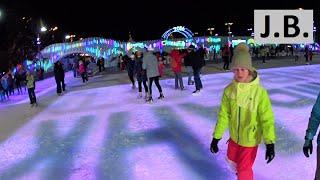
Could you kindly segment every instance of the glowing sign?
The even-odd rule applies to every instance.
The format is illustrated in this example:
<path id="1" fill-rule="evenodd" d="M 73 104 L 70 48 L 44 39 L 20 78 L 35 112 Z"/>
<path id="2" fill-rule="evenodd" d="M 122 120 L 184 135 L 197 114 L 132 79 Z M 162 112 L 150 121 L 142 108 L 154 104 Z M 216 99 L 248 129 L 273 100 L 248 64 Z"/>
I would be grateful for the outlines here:
<path id="1" fill-rule="evenodd" d="M 178 26 L 173 28 L 175 32 L 176 31 L 185 31 L 185 27 L 181 26 Z"/>
<path id="2" fill-rule="evenodd" d="M 208 37 L 206 40 L 208 43 L 220 43 L 221 42 L 221 38 Z"/>
<path id="3" fill-rule="evenodd" d="M 126 50 L 130 50 L 130 49 L 139 47 L 140 48 L 144 48 L 146 46 L 145 43 L 127 43 L 127 45 Z"/>
<path id="4" fill-rule="evenodd" d="M 174 27 L 166 31 L 162 36 L 162 38 L 167 40 L 168 38 L 172 33 L 176 32 L 181 34 L 187 38 L 191 38 L 193 37 L 193 33 L 187 28 L 186 28 L 183 26 L 176 26 L 178 27 Z"/>
<path id="5" fill-rule="evenodd" d="M 240 43 L 246 43 L 246 40 L 238 39 L 236 40 L 232 40 L 232 46 L 234 47 Z"/>
<path id="6" fill-rule="evenodd" d="M 172 41 L 164 40 L 166 41 L 162 41 L 162 45 L 164 46 L 168 46 L 181 47 L 185 47 L 186 43 L 183 41 Z"/>

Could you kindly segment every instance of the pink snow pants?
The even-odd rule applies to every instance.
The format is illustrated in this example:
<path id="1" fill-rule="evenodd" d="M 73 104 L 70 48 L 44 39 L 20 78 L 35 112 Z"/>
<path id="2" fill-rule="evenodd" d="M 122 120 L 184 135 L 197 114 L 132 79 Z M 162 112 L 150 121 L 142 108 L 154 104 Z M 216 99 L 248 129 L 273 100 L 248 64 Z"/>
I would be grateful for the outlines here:
<path id="1" fill-rule="evenodd" d="M 234 165 L 237 173 L 238 179 L 239 180 L 253 180 L 253 174 L 252 167 L 254 163 L 256 157 L 258 146 L 252 147 L 244 147 L 237 144 L 232 140 L 230 139 L 229 141 L 227 153 L 227 157 L 229 162 Z"/>

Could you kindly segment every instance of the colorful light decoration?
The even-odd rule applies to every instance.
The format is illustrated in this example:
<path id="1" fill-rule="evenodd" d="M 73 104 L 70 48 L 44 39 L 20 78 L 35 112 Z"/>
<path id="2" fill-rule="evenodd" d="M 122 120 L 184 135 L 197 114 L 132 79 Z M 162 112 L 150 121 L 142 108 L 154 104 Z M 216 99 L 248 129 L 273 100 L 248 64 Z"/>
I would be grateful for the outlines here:
<path id="1" fill-rule="evenodd" d="M 84 39 L 70 43 L 60 43 L 51 45 L 42 50 L 41 53 L 43 58 L 47 58 L 54 62 L 70 54 L 79 53 L 89 54 L 91 56 L 95 58 L 103 57 L 108 60 L 117 55 L 128 53 L 132 49 L 134 50 L 143 49 L 146 47 L 151 47 L 157 50 L 162 51 L 164 50 L 169 51 L 173 48 L 177 48 L 182 49 L 187 47 L 192 44 L 196 47 L 203 46 L 211 51 L 216 50 L 217 52 L 220 48 L 223 42 L 221 37 L 214 36 L 206 37 L 200 37 L 192 38 L 191 33 L 187 29 L 182 26 L 174 27 L 170 32 L 167 31 L 166 36 L 171 35 L 168 33 L 178 32 L 186 32 L 185 34 L 188 38 L 183 39 L 167 40 L 159 40 L 136 42 L 122 42 L 109 39 L 100 38 L 96 37 Z M 234 40 L 230 41 L 229 43 L 235 46 L 241 42 L 245 42 L 248 44 L 256 45 L 255 40 L 251 38 L 246 40 L 242 39 Z M 191 34 L 187 35 L 189 33 Z"/>
<path id="2" fill-rule="evenodd" d="M 41 51 L 41 53 L 44 58 L 48 58 L 54 61 L 56 61 L 67 55 L 75 53 L 86 53 L 96 58 L 102 57 L 107 58 L 108 56 L 112 56 L 117 55 L 121 52 L 122 53 L 124 52 L 126 45 L 126 43 L 124 43 L 112 40 L 100 38 L 92 38 L 82 39 L 82 40 L 70 43 L 64 43 L 54 44 L 47 47 Z M 116 49 L 118 50 L 113 50 Z"/>
<path id="3" fill-rule="evenodd" d="M 256 46 L 256 43 L 254 39 L 252 38 L 251 38 L 247 40 L 247 44 L 249 45 Z"/>
<path id="4" fill-rule="evenodd" d="M 209 43 L 221 43 L 221 38 L 212 37 L 208 37 L 207 39 L 206 37 L 206 41 Z"/>
<path id="5" fill-rule="evenodd" d="M 246 40 L 240 39 L 236 39 L 238 40 L 232 40 L 232 46 L 234 47 L 240 43 L 247 43 Z"/>
<path id="6" fill-rule="evenodd" d="M 162 36 L 163 39 L 167 40 L 170 36 L 172 33 L 176 32 L 181 34 L 187 38 L 193 38 L 193 34 L 194 35 L 191 30 L 188 30 L 190 29 L 183 27 L 185 26 L 177 26 L 175 27 L 174 27 L 166 31 Z"/>
<path id="7" fill-rule="evenodd" d="M 172 41 L 166 40 L 161 42 L 162 46 L 168 46 L 177 47 L 184 48 L 186 46 L 186 42 L 184 41 Z"/>

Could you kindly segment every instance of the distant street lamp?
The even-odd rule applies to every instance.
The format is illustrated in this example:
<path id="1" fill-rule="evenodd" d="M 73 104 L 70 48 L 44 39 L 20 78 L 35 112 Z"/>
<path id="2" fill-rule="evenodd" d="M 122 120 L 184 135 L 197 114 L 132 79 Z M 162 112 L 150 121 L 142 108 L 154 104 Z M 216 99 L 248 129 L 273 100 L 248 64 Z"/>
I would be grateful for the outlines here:
<path id="1" fill-rule="evenodd" d="M 66 35 L 65 38 L 67 40 L 69 40 L 70 38 L 70 42 L 73 42 L 73 38 L 77 35 Z"/>
<path id="2" fill-rule="evenodd" d="M 58 30 L 58 27 L 56 25 L 55 27 L 50 29 L 50 31 L 54 31 Z"/>
<path id="3" fill-rule="evenodd" d="M 208 28 L 207 30 L 209 31 L 210 35 L 214 34 L 211 32 L 214 31 L 215 28 Z"/>
<path id="4" fill-rule="evenodd" d="M 249 31 L 251 34 L 251 36 L 254 36 L 253 28 L 248 28 L 247 31 Z"/>
<path id="5" fill-rule="evenodd" d="M 47 30 L 47 28 L 43 26 L 42 26 L 40 30 L 42 31 L 40 32 L 46 32 Z"/>
<path id="6" fill-rule="evenodd" d="M 227 26 L 228 26 L 228 32 L 229 36 L 230 36 L 232 32 L 231 31 L 231 26 L 234 24 L 232 22 L 228 22 L 224 24 Z"/>

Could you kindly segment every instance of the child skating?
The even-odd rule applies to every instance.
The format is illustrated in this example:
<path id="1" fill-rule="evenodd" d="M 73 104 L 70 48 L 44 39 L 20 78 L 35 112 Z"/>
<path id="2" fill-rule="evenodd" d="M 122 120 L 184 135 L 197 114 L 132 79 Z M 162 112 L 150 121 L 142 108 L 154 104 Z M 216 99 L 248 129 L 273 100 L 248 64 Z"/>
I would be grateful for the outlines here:
<path id="1" fill-rule="evenodd" d="M 234 55 L 232 59 L 232 68 L 234 75 L 234 79 L 224 90 L 219 115 L 214 131 L 210 149 L 212 153 L 216 153 L 219 151 L 218 144 L 227 128 L 230 133 L 230 138 L 228 142 L 227 156 L 227 160 L 234 169 L 239 180 L 253 180 L 253 174 L 252 167 L 256 157 L 258 146 L 263 138 L 266 145 L 266 151 L 265 158 L 268 163 L 272 161 L 275 155 L 274 148 L 274 144 L 276 140 L 274 117 L 270 100 L 267 92 L 260 84 L 258 74 L 252 66 L 252 61 L 249 53 L 249 49 L 246 44 L 241 43 L 234 49 Z"/>

